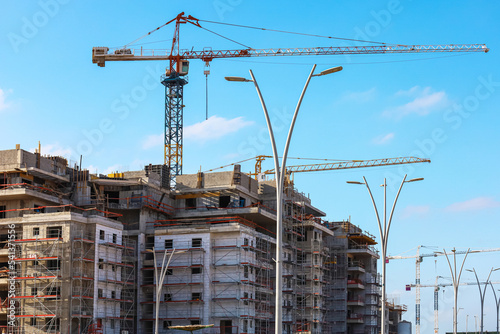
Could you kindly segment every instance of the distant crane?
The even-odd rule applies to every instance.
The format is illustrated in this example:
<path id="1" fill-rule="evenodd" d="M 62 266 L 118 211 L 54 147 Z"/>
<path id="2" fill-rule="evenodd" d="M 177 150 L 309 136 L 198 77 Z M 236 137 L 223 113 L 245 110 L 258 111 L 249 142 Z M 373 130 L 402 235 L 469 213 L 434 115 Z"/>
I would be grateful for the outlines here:
<path id="1" fill-rule="evenodd" d="M 398 157 L 394 158 L 388 158 L 364 160 L 338 160 L 326 163 L 287 166 L 286 171 L 287 176 L 289 176 L 293 173 L 303 172 L 335 170 L 372 167 L 418 163 L 426 162 L 430 163 L 430 160 L 416 157 Z M 259 176 L 276 174 L 274 169 L 262 171 L 262 162 L 267 158 L 272 158 L 271 156 L 263 155 L 258 156 L 208 170 L 205 172 L 210 172 L 219 169 L 234 165 L 254 159 L 256 160 L 255 168 L 255 172 L 248 173 L 248 175 L 253 176 L 257 180 Z M 293 159 L 314 160 L 313 159 L 299 158 L 290 158 Z M 320 160 L 327 161 L 331 159 L 314 159 L 315 160 Z"/>
<path id="2" fill-rule="evenodd" d="M 126 61 L 165 60 L 169 61 L 169 65 L 160 82 L 165 86 L 165 113 L 164 164 L 167 165 L 171 188 L 175 188 L 175 176 L 182 174 L 183 140 L 183 88 L 188 82 L 187 77 L 190 59 L 201 59 L 206 64 L 205 75 L 209 73 L 208 69 L 211 61 L 218 58 L 263 57 L 276 56 L 302 56 L 360 54 L 430 53 L 441 52 L 489 52 L 488 48 L 483 44 L 416 45 L 394 45 L 382 43 L 374 46 L 357 46 L 294 48 L 255 49 L 248 47 L 244 49 L 228 50 L 213 50 L 207 47 L 203 51 L 185 50 L 180 49 L 180 35 L 179 31 L 180 25 L 188 23 L 194 26 L 207 30 L 201 26 L 200 22 L 210 22 L 195 18 L 182 12 L 173 19 L 121 48 L 111 50 L 107 47 L 94 47 L 92 51 L 92 62 L 101 67 L 105 66 L 106 61 Z M 175 22 L 174 36 L 170 50 L 129 49 L 128 46 L 149 35 L 163 27 Z M 267 29 L 257 28 L 263 30 Z"/>
<path id="3" fill-rule="evenodd" d="M 420 248 L 425 246 L 418 245 L 417 248 L 416 255 L 412 256 L 387 256 L 387 260 L 394 259 L 405 259 L 416 258 L 416 275 L 415 284 L 410 286 L 416 286 L 416 293 L 415 316 L 416 317 L 415 324 L 415 333 L 420 334 L 420 287 L 422 286 L 420 283 L 420 264 L 423 260 L 424 257 L 433 257 L 442 256 L 446 254 L 442 252 L 436 252 L 428 254 L 420 254 Z M 500 248 L 496 248 L 492 249 L 478 250 L 472 250 L 468 252 L 470 253 L 491 252 L 500 251 Z M 467 251 L 456 251 L 455 254 L 465 254 Z"/>
<path id="4" fill-rule="evenodd" d="M 451 283 L 444 283 L 438 284 L 438 279 L 440 278 L 444 278 L 441 276 L 437 276 L 436 278 L 436 282 L 434 285 L 408 284 L 407 287 L 414 287 L 418 288 L 425 287 L 433 287 L 434 289 L 434 334 L 438 334 L 439 328 L 439 323 L 438 312 L 439 308 L 438 303 L 438 292 L 440 287 L 453 286 L 453 284 Z M 486 282 L 482 282 L 478 283 L 481 285 L 488 284 L 500 284 L 500 282 L 493 282 L 490 281 Z M 463 283 L 459 283 L 459 285 L 477 285 L 477 282 L 465 282 Z"/>

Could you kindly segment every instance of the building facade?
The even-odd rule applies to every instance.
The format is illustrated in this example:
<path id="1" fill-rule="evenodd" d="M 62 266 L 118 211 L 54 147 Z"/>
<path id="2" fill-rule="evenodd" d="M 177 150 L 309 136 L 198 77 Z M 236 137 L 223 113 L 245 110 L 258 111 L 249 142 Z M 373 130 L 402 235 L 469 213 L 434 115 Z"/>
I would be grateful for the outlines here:
<path id="1" fill-rule="evenodd" d="M 0 275 L 0 326 L 7 326 L 7 305 L 14 302 L 17 333 L 111 333 L 116 334 L 153 333 L 158 319 L 160 333 L 173 333 L 169 326 L 212 324 L 204 333 L 270 333 L 274 332 L 276 228 L 276 191 L 274 181 L 258 181 L 241 172 L 238 165 L 232 171 L 178 176 L 175 190 L 169 190 L 169 179 L 165 166 L 149 165 L 141 171 L 96 175 L 75 166 L 68 166 L 67 161 L 59 157 L 46 157 L 17 148 L 0 152 L 0 234 L 5 247 L 0 257 L 6 268 Z M 328 222 L 322 219 L 325 214 L 313 205 L 310 199 L 287 182 L 285 188 L 283 231 L 283 289 L 282 308 L 284 333 L 376 333 L 378 327 L 379 291 L 374 238 L 349 222 Z M 13 270 L 8 268 L 8 246 L 15 250 Z M 159 291 L 156 272 L 163 267 L 166 271 Z M 15 285 L 15 295 L 7 298 L 10 285 Z"/>

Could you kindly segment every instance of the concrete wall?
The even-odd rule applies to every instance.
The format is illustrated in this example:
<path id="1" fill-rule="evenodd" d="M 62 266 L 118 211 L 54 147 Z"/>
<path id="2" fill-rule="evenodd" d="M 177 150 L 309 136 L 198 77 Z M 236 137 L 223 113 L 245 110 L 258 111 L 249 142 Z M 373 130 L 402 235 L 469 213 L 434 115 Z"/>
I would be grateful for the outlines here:
<path id="1" fill-rule="evenodd" d="M 35 154 L 21 149 L 14 149 L 12 150 L 8 150 L 0 151 L 0 171 L 11 171 L 17 168 L 22 168 L 37 167 L 37 159 Z M 65 175 L 66 171 L 66 167 L 67 161 L 62 158 L 56 159 L 59 161 L 55 161 L 46 157 L 40 156 L 40 164 L 39 168 L 48 172 L 54 173 L 58 175 Z"/>
<path id="2" fill-rule="evenodd" d="M 0 171 L 10 171 L 15 169 L 16 168 L 20 168 L 20 154 L 21 150 L 18 150 L 14 149 L 12 150 L 8 150 L 0 151 Z"/>

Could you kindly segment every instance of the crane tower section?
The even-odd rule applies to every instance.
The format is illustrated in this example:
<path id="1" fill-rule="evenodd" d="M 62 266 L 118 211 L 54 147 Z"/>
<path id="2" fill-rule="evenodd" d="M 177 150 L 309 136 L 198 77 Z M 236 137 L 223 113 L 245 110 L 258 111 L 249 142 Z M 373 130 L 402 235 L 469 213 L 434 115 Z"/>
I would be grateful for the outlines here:
<path id="1" fill-rule="evenodd" d="M 168 167 L 168 171 L 169 183 L 172 188 L 175 184 L 175 175 L 182 175 L 183 138 L 182 134 L 183 128 L 183 86 L 188 83 L 187 78 L 175 72 L 171 74 L 162 76 L 161 82 L 165 87 L 165 114 L 164 149 L 165 163 Z"/>

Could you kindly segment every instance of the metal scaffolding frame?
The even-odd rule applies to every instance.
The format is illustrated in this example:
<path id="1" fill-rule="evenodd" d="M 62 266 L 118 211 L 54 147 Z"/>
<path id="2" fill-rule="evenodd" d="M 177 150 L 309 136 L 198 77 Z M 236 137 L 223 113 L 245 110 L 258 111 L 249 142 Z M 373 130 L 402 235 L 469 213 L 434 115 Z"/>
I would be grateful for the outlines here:
<path id="1" fill-rule="evenodd" d="M 63 260 L 63 244 L 68 241 L 63 239 L 62 230 L 55 230 L 45 238 L 40 238 L 24 231 L 18 233 L 13 243 L 16 249 L 16 294 L 14 298 L 20 302 L 15 316 L 22 325 L 15 332 L 20 334 L 29 333 L 34 330 L 48 332 L 59 331 L 63 314 L 61 291 L 63 287 L 62 274 L 66 266 Z"/>

